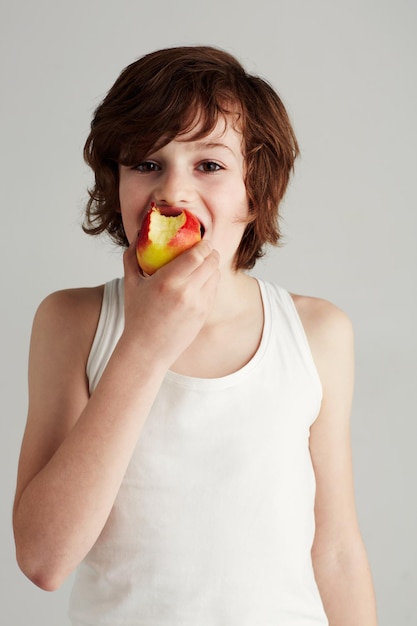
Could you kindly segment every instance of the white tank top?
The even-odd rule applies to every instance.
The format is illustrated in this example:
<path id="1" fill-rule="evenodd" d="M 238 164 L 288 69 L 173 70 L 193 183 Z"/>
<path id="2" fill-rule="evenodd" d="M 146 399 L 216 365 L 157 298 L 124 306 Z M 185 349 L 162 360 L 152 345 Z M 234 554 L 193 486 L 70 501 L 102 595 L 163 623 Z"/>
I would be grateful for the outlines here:
<path id="1" fill-rule="evenodd" d="M 93 548 L 78 568 L 70 603 L 70 616 L 73 626 L 324 626 L 328 624 L 313 574 L 310 551 L 314 534 L 315 481 L 309 450 L 309 428 L 317 417 L 321 401 L 322 389 L 309 347 L 291 296 L 285 289 L 259 280 L 264 308 L 264 327 L 261 343 L 254 357 L 240 370 L 222 378 L 200 379 L 168 372 L 142 431 L 108 521 Z M 105 285 L 101 315 L 86 371 L 93 391 L 123 329 L 123 279 L 117 279 Z"/>

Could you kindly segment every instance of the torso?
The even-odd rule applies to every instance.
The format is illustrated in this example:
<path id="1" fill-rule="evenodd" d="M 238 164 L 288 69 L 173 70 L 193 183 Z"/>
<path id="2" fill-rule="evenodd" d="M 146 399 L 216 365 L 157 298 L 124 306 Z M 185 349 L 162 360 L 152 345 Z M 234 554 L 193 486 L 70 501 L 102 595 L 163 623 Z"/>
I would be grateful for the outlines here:
<path id="1" fill-rule="evenodd" d="M 131 613 L 141 614 L 147 623 L 192 624 L 198 615 L 209 625 L 223 620 L 235 624 L 269 623 L 273 615 L 298 625 L 301 613 L 312 616 L 303 621 L 326 624 L 310 566 L 306 567 L 313 535 L 314 480 L 309 451 L 309 428 L 320 408 L 321 388 L 300 326 L 285 290 L 263 284 L 261 300 L 257 281 L 248 283 L 249 289 L 257 288 L 249 300 L 254 304 L 205 336 L 203 332 L 189 349 L 199 356 L 202 346 L 210 344 L 212 359 L 238 348 L 238 358 L 219 365 L 232 376 L 219 374 L 219 367 L 203 370 L 205 363 L 197 359 L 200 372 L 168 372 L 146 422 L 106 527 L 78 573 L 72 607 L 73 623 L 79 626 L 102 609 L 104 595 L 108 606 L 96 622 L 106 624 L 110 611 L 132 624 Z M 98 384 L 95 373 L 105 367 L 119 332 L 109 341 L 112 328 L 121 329 L 111 321 L 101 340 L 94 346 L 89 377 Z M 88 577 L 93 562 L 96 572 L 104 572 L 101 581 L 115 580 L 113 572 L 125 571 L 127 553 L 133 565 L 127 578 L 118 576 L 116 591 L 98 585 L 91 589 Z M 118 288 L 106 291 L 120 300 L 103 314 L 121 310 L 122 290 Z M 236 344 L 230 344 L 231 327 L 238 337 Z M 280 594 L 275 594 L 276 585 L 281 583 Z M 163 605 L 153 599 L 163 597 Z M 89 595 L 87 607 L 82 599 Z M 277 395 L 277 382 L 282 391 Z M 173 366 L 179 370 L 180 360 Z M 131 528 L 142 530 L 132 534 Z"/>

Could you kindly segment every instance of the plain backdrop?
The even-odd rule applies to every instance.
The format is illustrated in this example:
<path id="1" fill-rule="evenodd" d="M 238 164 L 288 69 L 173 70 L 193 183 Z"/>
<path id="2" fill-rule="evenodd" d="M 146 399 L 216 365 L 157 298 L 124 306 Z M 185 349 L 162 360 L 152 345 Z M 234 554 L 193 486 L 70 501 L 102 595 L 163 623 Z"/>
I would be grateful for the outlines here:
<path id="1" fill-rule="evenodd" d="M 65 626 L 71 580 L 53 594 L 41 591 L 26 580 L 15 564 L 11 517 L 17 462 L 27 409 L 27 357 L 32 319 L 39 302 L 50 292 L 60 288 L 95 285 L 122 273 L 120 252 L 105 239 L 96 240 L 81 232 L 82 212 L 91 178 L 81 154 L 93 111 L 125 65 L 153 49 L 186 44 L 215 44 L 233 53 L 252 71 L 268 79 L 282 96 L 295 126 L 302 154 L 283 206 L 284 247 L 273 251 L 256 267 L 255 274 L 278 282 L 292 291 L 323 297 L 335 302 L 351 316 L 356 332 L 357 381 L 352 418 L 352 431 L 358 511 L 375 581 L 381 626 L 413 626 L 417 625 L 416 458 L 416 212 L 417 141 L 416 114 L 417 3 L 413 0 L 256 0 L 214 0 L 202 3 L 181 0 L 160 2 L 77 0 L 1 1 L 0 63 L 1 79 L 1 358 L 1 557 L 0 561 L 2 622 L 11 626 Z"/>

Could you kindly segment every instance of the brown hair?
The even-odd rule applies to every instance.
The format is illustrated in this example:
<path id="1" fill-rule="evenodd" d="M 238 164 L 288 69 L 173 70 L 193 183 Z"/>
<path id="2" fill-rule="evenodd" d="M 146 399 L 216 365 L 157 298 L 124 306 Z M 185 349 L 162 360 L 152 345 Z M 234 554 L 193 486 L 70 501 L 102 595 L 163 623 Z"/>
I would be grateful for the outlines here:
<path id="1" fill-rule="evenodd" d="M 196 139 L 208 134 L 215 126 L 220 116 L 226 117 L 238 113 L 239 127 L 243 134 L 245 165 L 245 183 L 248 197 L 250 217 L 235 258 L 235 269 L 250 269 L 262 255 L 264 244 L 277 244 L 280 238 L 278 218 L 278 206 L 285 193 L 298 150 L 297 141 L 284 105 L 269 83 L 259 77 L 248 74 L 234 57 L 223 50 L 206 46 L 189 46 L 164 49 L 148 54 L 126 67 L 95 112 L 84 150 L 85 161 L 94 170 L 95 180 L 86 209 L 85 232 L 95 235 L 106 231 L 117 244 L 128 246 L 120 214 L 118 188 L 119 181 L 118 164 L 135 165 L 157 146 L 161 147 L 176 137 L 197 127 Z"/>

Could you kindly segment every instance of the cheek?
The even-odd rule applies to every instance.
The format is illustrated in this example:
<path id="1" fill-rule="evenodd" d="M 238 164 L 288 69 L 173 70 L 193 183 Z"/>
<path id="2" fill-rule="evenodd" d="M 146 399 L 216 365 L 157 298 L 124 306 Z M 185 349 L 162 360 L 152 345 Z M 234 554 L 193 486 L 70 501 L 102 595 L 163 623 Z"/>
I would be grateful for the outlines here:
<path id="1" fill-rule="evenodd" d="M 128 209 L 131 204 L 132 204 L 135 197 L 135 194 L 132 186 L 125 182 L 121 181 L 119 185 L 119 203 L 122 210 L 126 208 Z"/>
<path id="2" fill-rule="evenodd" d="M 121 185 L 119 185 L 118 197 L 119 199 L 119 211 L 123 214 L 128 206 L 128 203 L 124 187 Z"/>
<path id="3" fill-rule="evenodd" d="M 147 198 L 137 185 L 131 185 L 122 182 L 119 186 L 119 212 L 121 213 L 123 222 L 127 236 L 129 236 L 127 231 L 133 229 L 137 231 L 140 225 L 148 207 L 150 204 L 147 200 Z"/>
<path id="4" fill-rule="evenodd" d="M 242 231 L 242 235 L 247 223 L 247 219 L 249 215 L 249 202 L 245 191 L 240 194 L 240 201 L 237 201 L 235 205 L 235 211 L 233 216 L 233 220 L 237 230 Z"/>
<path id="5" fill-rule="evenodd" d="M 119 196 L 120 200 L 120 205 L 119 212 L 121 216 L 121 219 L 126 236 L 129 243 L 135 238 L 139 229 L 140 221 L 138 214 L 138 212 L 133 210 L 129 205 L 123 198 L 122 196 Z"/>
<path id="6" fill-rule="evenodd" d="M 238 184 L 236 186 L 234 195 L 235 201 L 235 206 L 238 207 L 238 211 L 239 217 L 247 217 L 249 210 L 249 201 L 247 191 L 245 184 L 243 180 L 239 180 Z"/>
<path id="7" fill-rule="evenodd" d="M 229 217 L 228 223 L 219 223 L 215 234 L 213 244 L 217 246 L 220 253 L 225 255 L 229 259 L 233 258 L 240 244 L 246 228 L 247 223 L 245 218 L 247 213 L 243 211 L 238 215 L 235 211 L 234 215 Z"/>

